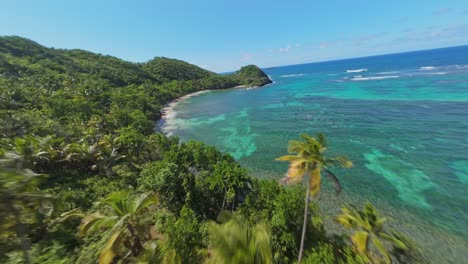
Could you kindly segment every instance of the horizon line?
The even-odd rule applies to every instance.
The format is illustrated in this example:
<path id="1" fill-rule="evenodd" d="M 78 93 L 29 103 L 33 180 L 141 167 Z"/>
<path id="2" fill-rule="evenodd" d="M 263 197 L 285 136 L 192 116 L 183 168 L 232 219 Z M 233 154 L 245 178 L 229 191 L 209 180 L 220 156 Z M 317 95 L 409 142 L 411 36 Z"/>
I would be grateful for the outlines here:
<path id="1" fill-rule="evenodd" d="M 316 61 L 283 65 L 265 66 L 261 67 L 254 63 L 249 63 L 244 65 L 244 66 L 253 64 L 257 66 L 262 69 L 269 69 L 274 68 L 294 66 L 310 64 L 332 62 L 343 61 L 348 60 L 368 58 L 375 57 L 392 55 L 427 51 L 434 50 L 451 48 L 462 47 L 468 46 L 468 44 L 462 44 L 464 45 L 448 46 L 426 49 L 421 49 L 390 53 L 367 55 L 368 56 L 349 57 L 336 59 Z M 157 55 L 147 60 L 143 61 L 135 61 L 129 60 L 116 56 L 109 54 L 105 54 L 79 48 L 62 48 L 51 46 L 46 46 L 36 41 L 29 38 L 16 35 L 0 35 L 0 37 L 16 37 L 25 39 L 33 42 L 41 46 L 52 49 L 69 50 L 80 50 L 89 52 L 100 55 L 113 57 L 127 62 L 138 64 L 146 63 L 157 57 L 163 57 L 173 59 L 182 60 L 177 58 L 170 58 L 163 55 Z M 214 72 L 217 74 L 222 74 L 234 72 L 239 69 L 235 69 L 235 70 Z M 214 71 L 204 68 L 199 65 L 187 61 L 183 61 L 191 64 L 208 71 Z"/>
<path id="2" fill-rule="evenodd" d="M 461 47 L 468 47 L 468 44 L 462 44 L 464 45 L 448 46 L 441 47 L 426 49 L 421 49 L 390 53 L 378 54 L 364 56 L 352 57 L 341 58 L 337 59 L 325 60 L 308 62 L 302 63 L 283 65 L 270 66 L 264 67 L 259 67 L 262 69 L 267 69 L 284 67 L 295 66 L 310 64 L 322 63 L 331 62 L 335 62 L 348 60 L 361 59 L 375 57 L 394 55 L 401 54 L 420 52 L 422 52 L 434 50 L 445 49 Z"/>

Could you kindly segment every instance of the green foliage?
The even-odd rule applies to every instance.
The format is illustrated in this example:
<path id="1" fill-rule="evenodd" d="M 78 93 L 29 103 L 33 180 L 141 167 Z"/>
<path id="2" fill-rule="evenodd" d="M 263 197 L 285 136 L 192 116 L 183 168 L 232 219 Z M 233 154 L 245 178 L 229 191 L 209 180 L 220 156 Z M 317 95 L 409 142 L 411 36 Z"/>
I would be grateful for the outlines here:
<path id="1" fill-rule="evenodd" d="M 334 166 L 340 166 L 346 168 L 350 168 L 353 166 L 352 162 L 345 157 L 341 156 L 330 158 L 325 155 L 328 145 L 325 136 L 319 133 L 315 137 L 305 134 L 301 135 L 303 141 L 290 140 L 288 143 L 288 153 L 293 153 L 296 155 L 286 155 L 276 159 L 279 161 L 286 161 L 290 163 L 285 182 L 300 182 L 304 176 L 308 176 L 308 187 L 313 197 L 319 193 L 321 186 L 321 173 L 323 170 L 334 184 L 337 193 L 341 192 L 341 185 L 338 179 L 328 168 Z"/>
<path id="2" fill-rule="evenodd" d="M 229 155 L 223 155 L 213 147 L 209 147 L 199 143 L 193 142 L 177 146 L 173 146 L 168 150 L 164 152 L 164 159 L 161 161 L 149 163 L 144 168 L 138 181 L 138 187 L 140 191 L 153 191 L 159 194 L 163 205 L 174 213 L 179 212 L 185 204 L 192 209 L 198 217 L 205 219 L 215 219 L 222 209 L 226 208 L 233 210 L 237 207 L 250 189 L 249 184 L 250 180 L 245 169 L 241 168 Z"/>
<path id="3" fill-rule="evenodd" d="M 246 218 L 252 225 L 264 219 L 269 223 L 272 231 L 272 241 L 273 255 L 275 263 L 292 263 L 297 257 L 301 234 L 303 221 L 303 209 L 305 205 L 304 196 L 306 191 L 300 186 L 293 186 L 285 188 L 272 180 L 255 180 L 253 184 L 252 190 L 246 198 L 245 201 L 239 209 L 240 218 Z M 305 242 L 306 248 L 311 246 L 318 241 L 325 239 L 325 232 L 316 206 L 310 203 L 309 208 L 309 212 L 312 217 L 307 219 L 309 219 Z"/>
<path id="4" fill-rule="evenodd" d="M 382 242 L 384 240 L 388 242 L 400 251 L 406 251 L 409 249 L 405 242 L 409 242 L 409 240 L 396 233 L 389 233 L 384 228 L 384 224 L 388 219 L 379 216 L 377 211 L 371 203 L 367 203 L 363 211 L 355 207 L 350 208 L 346 207 L 342 207 L 342 212 L 336 219 L 339 223 L 345 227 L 355 230 L 354 234 L 350 237 L 357 251 L 357 252 L 374 260 L 379 260 L 382 256 L 387 264 L 392 262 L 390 253 Z M 380 255 L 375 255 L 369 245 L 373 245 L 376 250 Z"/>
<path id="5" fill-rule="evenodd" d="M 140 221 L 142 214 L 146 212 L 159 203 L 153 195 L 147 195 L 133 196 L 127 191 L 121 192 L 114 192 L 102 201 L 104 213 L 98 212 L 90 214 L 83 218 L 80 228 L 80 234 L 84 235 L 102 230 L 111 229 L 111 234 L 100 254 L 99 261 L 101 264 L 111 263 L 116 256 L 121 253 L 126 254 L 125 248 L 135 257 L 139 255 L 143 248 L 142 238 L 144 233 L 148 231 Z"/>
<path id="6" fill-rule="evenodd" d="M 325 243 L 320 243 L 310 251 L 306 255 L 304 259 L 301 263 L 306 264 L 365 264 L 370 262 L 364 257 L 356 255 L 350 248 L 338 249 L 331 244 Z"/>
<path id="7" fill-rule="evenodd" d="M 271 244 L 271 237 L 270 230 L 265 223 L 256 224 L 255 226 L 251 226 L 234 218 L 221 225 L 214 222 L 209 222 L 209 231 L 212 243 L 211 249 L 212 251 L 212 257 L 209 262 L 222 264 L 226 263 L 239 264 L 248 263 L 269 264 L 273 263 Z"/>
<path id="8" fill-rule="evenodd" d="M 183 183 L 183 179 L 176 164 L 165 161 L 161 161 L 159 162 L 154 162 L 149 164 L 144 168 L 138 181 L 139 190 L 143 192 L 153 191 L 159 193 L 161 204 L 173 212 L 178 212 L 184 204 L 184 197 L 185 199 L 184 191 L 181 187 Z"/>
<path id="9" fill-rule="evenodd" d="M 306 134 L 301 135 L 303 141 L 290 140 L 288 143 L 288 153 L 293 153 L 296 155 L 287 155 L 276 159 L 279 161 L 286 161 L 290 162 L 286 177 L 282 182 L 301 182 L 304 176 L 308 177 L 307 184 L 305 211 L 303 218 L 303 227 L 300 248 L 298 258 L 298 262 L 301 262 L 303 254 L 306 228 L 307 224 L 308 210 L 308 204 L 310 200 L 310 195 L 315 196 L 319 193 L 321 186 L 321 175 L 322 171 L 325 171 L 334 184 L 337 193 L 341 192 L 341 185 L 337 177 L 326 168 L 335 165 L 339 165 L 346 168 L 352 167 L 352 162 L 347 159 L 347 158 L 339 156 L 334 158 L 329 158 L 324 155 L 328 145 L 324 135 L 319 133 L 316 137 L 312 137 Z"/>
<path id="10" fill-rule="evenodd" d="M 239 71 L 235 72 L 238 76 L 244 80 L 243 83 L 245 85 L 261 86 L 272 82 L 268 76 L 261 69 L 254 65 L 243 66 Z"/>
<path id="11" fill-rule="evenodd" d="M 249 65 L 232 74 L 218 75 L 182 61 L 164 58 L 156 58 L 146 63 L 134 63 L 81 50 L 65 50 L 46 48 L 32 41 L 18 37 L 0 37 L 0 249 L 0 263 L 19 263 L 24 259 L 26 263 L 97 263 L 99 259 L 103 263 L 201 263 L 205 261 L 231 262 L 228 257 L 239 254 L 239 262 L 258 263 L 292 263 L 297 256 L 302 227 L 303 207 L 308 209 L 305 249 L 309 251 L 312 259 L 340 261 L 360 263 L 349 249 L 330 242 L 315 204 L 305 205 L 303 186 L 284 187 L 272 180 L 253 179 L 231 156 L 220 153 L 217 149 L 198 142 L 181 143 L 178 139 L 154 132 L 155 123 L 161 116 L 161 108 L 175 98 L 200 90 L 229 88 L 241 85 L 260 86 L 272 82 L 257 66 Z M 222 225 L 212 224 L 210 240 L 208 224 L 227 211 L 243 221 Z M 396 247 L 391 250 L 400 259 L 408 260 L 411 256 Z M 345 164 L 343 159 L 337 159 L 325 165 Z M 225 234 L 243 243 L 239 246 Z M 160 200 L 159 206 L 154 203 L 155 196 Z M 213 259 L 212 250 L 220 253 Z M 86 215 L 80 224 L 80 214 Z M 399 240 L 404 241 L 403 237 L 394 234 Z M 80 225 L 82 235 L 77 230 Z"/>
<path id="12" fill-rule="evenodd" d="M 143 69 L 152 74 L 161 78 L 166 82 L 176 80 L 194 80 L 201 79 L 216 75 L 215 73 L 205 70 L 196 66 L 180 60 L 166 58 L 164 57 L 156 57 L 143 65 Z"/>
<path id="13" fill-rule="evenodd" d="M 206 223 L 201 222 L 190 208 L 184 206 L 180 211 L 178 218 L 174 219 L 174 218 L 167 222 L 166 232 L 168 239 L 165 251 L 166 251 L 166 255 L 170 255 L 172 252 L 176 252 L 177 256 L 182 263 L 200 263 L 203 258 L 202 250 L 206 245 L 206 239 L 207 235 L 206 230 Z"/>

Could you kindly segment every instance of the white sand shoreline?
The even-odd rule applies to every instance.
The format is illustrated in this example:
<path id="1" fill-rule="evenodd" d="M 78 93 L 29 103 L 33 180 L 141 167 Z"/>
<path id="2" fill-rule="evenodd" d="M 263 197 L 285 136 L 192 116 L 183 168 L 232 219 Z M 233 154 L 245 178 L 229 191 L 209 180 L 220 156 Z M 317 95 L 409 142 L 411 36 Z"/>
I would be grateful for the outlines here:
<path id="1" fill-rule="evenodd" d="M 166 119 L 175 117 L 175 113 L 174 108 L 177 104 L 191 97 L 202 94 L 213 90 L 201 90 L 203 91 L 199 91 L 185 95 L 181 97 L 175 99 L 165 105 L 161 110 L 161 116 L 160 120 L 164 120 Z"/>
<path id="2" fill-rule="evenodd" d="M 174 109 L 177 104 L 191 97 L 192 97 L 205 93 L 213 91 L 221 91 L 233 89 L 238 89 L 242 88 L 251 89 L 259 87 L 257 86 L 240 85 L 234 87 L 223 89 L 210 89 L 194 92 L 175 99 L 165 105 L 161 110 L 161 116 L 157 123 L 156 127 L 156 131 L 163 132 L 162 127 L 166 121 L 166 120 L 171 119 L 172 119 L 176 116 L 176 112 Z M 267 85 L 263 85 L 265 86 L 269 85 L 268 83 Z"/>
<path id="3" fill-rule="evenodd" d="M 251 87 L 244 85 L 240 85 L 231 88 L 214 90 L 210 89 L 194 92 L 175 99 L 165 105 L 161 110 L 161 120 L 165 120 L 166 119 L 175 117 L 176 113 L 175 114 L 174 108 L 177 104 L 191 97 L 192 97 L 205 93 L 213 91 L 217 91 L 233 89 L 240 88 L 254 88 L 256 87 Z"/>

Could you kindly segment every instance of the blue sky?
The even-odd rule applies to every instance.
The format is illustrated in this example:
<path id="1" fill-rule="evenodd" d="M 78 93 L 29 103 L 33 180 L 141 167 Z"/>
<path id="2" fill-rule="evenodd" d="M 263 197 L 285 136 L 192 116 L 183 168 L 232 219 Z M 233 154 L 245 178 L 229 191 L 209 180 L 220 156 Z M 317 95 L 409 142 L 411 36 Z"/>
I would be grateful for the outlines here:
<path id="1" fill-rule="evenodd" d="M 101 0 L 59 1 L 39 0 L 35 1 L 11 0 L 0 0 L 0 35 L 16 35 L 32 39 L 48 47 L 65 48 L 78 48 L 109 55 L 136 62 L 144 62 L 156 56 L 163 56 L 182 59 L 217 72 L 235 70 L 244 65 L 253 63 L 263 67 L 285 65 L 363 56 L 468 44 L 468 0 L 420 1 L 398 0 L 389 1 L 353 0 L 300 1 L 296 0 L 280 1 L 246 0 L 227 1 L 220 0 L 114 1 Z"/>

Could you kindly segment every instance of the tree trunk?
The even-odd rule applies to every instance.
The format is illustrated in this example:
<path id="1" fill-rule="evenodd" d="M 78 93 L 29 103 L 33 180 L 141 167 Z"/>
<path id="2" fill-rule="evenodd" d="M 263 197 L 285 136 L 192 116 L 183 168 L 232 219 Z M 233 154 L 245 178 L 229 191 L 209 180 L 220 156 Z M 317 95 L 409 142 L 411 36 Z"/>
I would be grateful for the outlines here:
<path id="1" fill-rule="evenodd" d="M 142 244 L 133 227 L 129 222 L 127 225 L 127 228 L 132 236 L 134 240 L 133 247 L 132 245 L 132 249 L 134 256 L 137 256 L 140 251 L 141 251 L 143 247 Z"/>
<path id="2" fill-rule="evenodd" d="M 304 246 L 306 231 L 308 215 L 309 204 L 310 196 L 310 181 L 308 178 L 307 182 L 305 203 L 304 214 L 303 225 L 301 239 L 300 249 L 298 257 L 298 264 L 301 262 L 303 254 Z"/>

